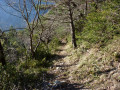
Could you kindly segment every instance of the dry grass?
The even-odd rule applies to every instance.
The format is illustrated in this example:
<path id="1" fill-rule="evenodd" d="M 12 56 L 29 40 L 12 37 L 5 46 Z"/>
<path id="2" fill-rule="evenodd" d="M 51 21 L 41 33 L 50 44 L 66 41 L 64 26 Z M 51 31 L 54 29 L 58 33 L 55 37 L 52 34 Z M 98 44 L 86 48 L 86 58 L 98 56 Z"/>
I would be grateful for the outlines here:
<path id="1" fill-rule="evenodd" d="M 111 41 L 103 48 L 96 47 L 92 46 L 92 48 L 86 50 L 82 49 L 84 47 L 85 49 L 85 45 L 81 45 L 82 46 L 75 50 L 74 51 L 71 47 L 71 44 L 68 44 L 63 47 L 61 46 L 62 51 L 57 54 L 63 55 L 67 55 L 66 56 L 59 60 L 54 62 L 56 66 L 58 65 L 61 67 L 57 67 L 52 70 L 54 70 L 58 71 L 57 72 L 56 76 L 57 75 L 59 76 L 58 80 L 63 80 L 63 79 L 67 81 L 69 80 L 72 83 L 76 83 L 83 84 L 85 87 L 93 89 L 101 89 L 116 90 L 114 89 L 119 90 L 120 76 L 120 66 L 118 58 L 116 58 L 116 53 L 119 53 L 120 51 L 120 38 L 119 37 L 115 38 Z"/>
<path id="2" fill-rule="evenodd" d="M 93 88 L 100 88 L 101 85 L 103 88 L 107 88 L 107 89 L 111 87 L 112 84 L 114 86 L 111 88 L 118 88 L 120 87 L 116 86 L 119 82 L 120 76 L 119 78 L 120 73 L 117 73 L 120 71 L 119 67 L 120 65 L 118 60 L 119 58 L 116 61 L 116 53 L 119 53 L 120 51 L 120 38 L 116 37 L 118 38 L 113 39 L 104 49 L 97 48 L 95 47 L 91 48 L 82 54 L 82 52 L 80 52 L 80 48 L 73 52 L 77 52 L 68 57 L 71 57 L 69 61 L 72 61 L 72 63 L 75 63 L 77 59 L 77 63 L 69 68 L 69 75 L 71 80 L 79 82 L 84 84 L 88 87 Z M 115 83 L 116 81 L 117 83 L 117 84 Z M 78 55 L 81 54 L 83 55 Z"/>

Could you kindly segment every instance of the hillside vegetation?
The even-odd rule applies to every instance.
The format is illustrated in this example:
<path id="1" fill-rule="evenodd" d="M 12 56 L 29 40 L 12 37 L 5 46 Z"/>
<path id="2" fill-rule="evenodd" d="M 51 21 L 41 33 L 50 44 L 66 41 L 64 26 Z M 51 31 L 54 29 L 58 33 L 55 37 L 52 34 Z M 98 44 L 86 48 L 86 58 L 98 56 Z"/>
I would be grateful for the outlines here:
<path id="1" fill-rule="evenodd" d="M 83 89 L 85 88 L 99 90 L 97 89 L 104 90 L 102 89 L 113 90 L 119 90 L 120 88 L 120 68 L 120 48 L 120 26 L 119 17 L 120 19 L 119 12 L 119 2 L 113 1 L 109 2 L 105 1 L 107 2 L 102 2 L 98 4 L 98 9 L 94 8 L 95 3 L 91 3 L 91 7 L 90 11 L 87 16 L 85 16 L 84 20 L 83 18 L 75 22 L 76 28 L 76 33 L 78 48 L 74 50 L 70 47 L 72 47 L 70 43 L 69 43 L 61 48 L 61 49 L 67 46 L 67 49 L 66 49 L 61 52 L 65 54 L 65 57 L 58 59 L 55 63 L 52 71 L 56 71 L 53 73 L 58 75 L 57 81 L 58 80 L 65 81 L 73 84 L 76 83 L 80 84 L 73 89 L 78 89 L 78 88 L 78 86 L 82 88 L 79 88 L 79 89 Z M 69 42 L 69 37 L 68 40 Z"/>
<path id="2" fill-rule="evenodd" d="M 70 23 L 71 19 L 69 17 L 69 13 L 65 4 L 62 6 L 60 3 L 63 1 L 56 2 L 56 6 L 52 8 L 46 15 L 40 16 L 41 20 L 38 25 L 34 30 L 33 37 L 33 48 L 37 45 L 39 37 L 41 41 L 39 45 L 34 53 L 34 58 L 31 56 L 30 51 L 29 32 L 28 27 L 22 31 L 16 31 L 12 26 L 8 32 L 3 34 L 1 40 L 1 44 L 4 50 L 5 58 L 7 65 L 0 65 L 0 89 L 5 90 L 11 90 L 15 89 L 26 90 L 50 90 L 48 89 L 57 90 L 78 90 L 82 89 L 105 90 L 120 90 L 120 14 L 120 4 L 119 0 L 101 0 L 98 2 L 92 2 L 91 0 L 87 3 L 88 5 L 86 11 L 83 9 L 87 2 L 80 2 L 79 0 L 73 0 L 73 6 L 72 4 L 73 12 L 73 23 L 75 27 L 75 39 L 77 46 L 76 48 L 73 48 L 73 39 L 71 34 L 72 24 Z M 44 32 L 42 29 L 43 25 L 45 30 Z M 40 31 L 43 34 L 39 34 Z"/>

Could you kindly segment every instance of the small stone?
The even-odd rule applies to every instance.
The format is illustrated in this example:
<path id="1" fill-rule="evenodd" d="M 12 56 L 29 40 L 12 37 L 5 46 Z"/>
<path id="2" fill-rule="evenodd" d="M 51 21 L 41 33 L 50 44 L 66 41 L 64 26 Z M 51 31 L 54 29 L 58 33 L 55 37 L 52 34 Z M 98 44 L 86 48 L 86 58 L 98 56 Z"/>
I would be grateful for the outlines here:
<path id="1" fill-rule="evenodd" d="M 115 84 L 114 86 L 114 90 L 120 90 L 120 84 Z"/>
<path id="2" fill-rule="evenodd" d="M 56 89 L 60 87 L 64 87 L 68 84 L 64 81 L 60 81 L 56 80 L 54 83 L 53 88 L 57 88 Z"/>
<path id="3" fill-rule="evenodd" d="M 60 68 L 61 67 L 56 67 L 56 70 L 59 70 Z"/>

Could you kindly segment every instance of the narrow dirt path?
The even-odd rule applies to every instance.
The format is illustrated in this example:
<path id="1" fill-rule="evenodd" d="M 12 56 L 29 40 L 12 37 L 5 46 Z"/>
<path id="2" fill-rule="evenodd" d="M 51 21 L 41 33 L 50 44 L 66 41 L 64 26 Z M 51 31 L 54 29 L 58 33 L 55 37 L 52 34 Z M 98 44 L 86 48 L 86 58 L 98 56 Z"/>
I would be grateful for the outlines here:
<path id="1" fill-rule="evenodd" d="M 65 44 L 61 45 L 58 49 L 58 51 L 56 51 L 55 55 L 56 53 L 56 55 L 54 59 L 54 61 L 55 61 L 53 65 L 48 72 L 50 75 L 54 75 L 54 80 L 53 78 L 52 82 L 62 82 L 63 83 L 60 88 L 59 86 L 57 89 L 52 89 L 55 90 L 78 90 L 82 89 L 83 85 L 79 85 L 81 84 L 71 82 L 69 79 L 68 72 L 69 74 L 69 67 L 70 69 L 71 65 L 67 64 L 65 61 L 67 57 L 68 57 L 70 53 L 68 52 L 67 51 L 68 48 L 69 50 L 70 46 L 69 44 Z"/>
<path id="2" fill-rule="evenodd" d="M 54 64 L 53 65 L 48 72 L 48 75 L 52 75 L 48 77 L 52 78 L 51 79 L 50 85 L 52 82 L 52 86 L 54 83 L 58 83 L 62 82 L 63 83 L 59 85 L 59 87 L 52 89 L 49 90 L 96 90 L 100 89 L 98 90 L 103 90 L 103 88 L 107 88 L 106 90 L 115 90 L 115 89 L 110 89 L 113 88 L 118 88 L 120 86 L 119 79 L 116 79 L 119 77 L 120 73 L 120 64 L 118 62 L 114 62 L 113 60 L 112 64 L 114 67 L 115 68 L 101 71 L 98 72 L 102 75 L 100 77 L 101 79 L 102 80 L 106 80 L 102 82 L 108 86 L 106 87 L 100 82 L 100 85 L 97 85 L 95 82 L 97 81 L 94 79 L 91 80 L 90 78 L 85 79 L 80 81 L 80 80 L 75 81 L 74 77 L 72 76 L 75 74 L 71 74 L 72 72 L 72 71 L 76 70 L 76 68 L 79 64 L 80 61 L 81 63 L 80 59 L 82 60 L 86 60 L 87 57 L 85 56 L 90 56 L 92 54 L 96 53 L 96 47 L 95 49 L 93 48 L 90 49 L 89 52 L 83 54 L 83 58 L 77 59 L 74 58 L 75 53 L 73 49 L 72 51 L 70 48 L 70 45 L 68 44 L 61 44 L 61 46 L 59 46 L 57 51 L 55 53 L 55 57 L 51 58 L 54 60 Z M 96 88 L 92 89 L 89 89 L 92 87 L 86 86 L 86 84 L 92 85 Z M 103 74 L 103 76 L 105 75 L 104 79 L 101 78 Z M 117 90 L 120 90 L 120 89 L 116 89 Z M 50 77 L 52 76 L 53 78 Z M 93 85 L 94 84 L 96 85 Z"/>

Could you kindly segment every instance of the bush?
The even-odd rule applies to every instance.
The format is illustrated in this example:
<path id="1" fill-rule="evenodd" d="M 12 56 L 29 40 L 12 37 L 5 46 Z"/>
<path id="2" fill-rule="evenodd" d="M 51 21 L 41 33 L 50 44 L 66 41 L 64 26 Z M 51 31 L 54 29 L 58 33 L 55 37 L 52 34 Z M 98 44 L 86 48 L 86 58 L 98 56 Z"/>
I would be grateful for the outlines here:
<path id="1" fill-rule="evenodd" d="M 18 84 L 17 80 L 18 78 L 18 74 L 14 66 L 10 65 L 8 65 L 4 67 L 0 65 L 0 89 L 5 90 L 7 90 L 13 87 Z"/>
<path id="2" fill-rule="evenodd" d="M 38 60 L 29 61 L 27 65 L 28 66 L 26 69 L 26 63 L 24 62 L 19 64 L 17 67 L 11 64 L 12 65 L 8 64 L 6 65 L 8 66 L 4 66 L 4 67 L 0 65 L 0 88 L 1 90 L 18 89 L 22 90 L 27 89 L 27 90 L 32 89 L 38 89 L 38 88 L 40 89 L 41 88 L 40 84 L 42 83 L 42 74 L 46 72 L 47 69 L 45 68 L 42 67 L 43 64 L 44 67 L 46 66 L 44 66 L 46 62 L 45 59 L 40 62 L 36 61 Z"/>
<path id="3" fill-rule="evenodd" d="M 110 40 L 114 38 L 113 37 L 117 35 L 118 36 L 120 32 L 119 31 L 119 27 L 117 23 L 118 23 L 120 22 L 116 22 L 116 18 L 118 18 L 120 17 L 116 14 L 114 13 L 117 13 L 117 9 L 113 8 L 115 7 L 115 4 L 103 3 L 105 4 L 101 4 L 102 6 L 101 5 L 102 9 L 100 10 L 99 8 L 97 11 L 93 11 L 88 14 L 85 21 L 84 20 L 85 24 L 86 25 L 83 25 L 79 23 L 77 23 L 77 27 L 80 26 L 79 28 L 81 28 L 79 29 L 83 28 L 82 32 L 78 33 L 77 31 L 77 35 L 76 33 L 78 40 L 76 41 L 80 43 L 82 41 L 80 40 L 85 41 L 86 41 L 90 43 L 96 44 L 100 43 L 102 47 L 103 46 Z M 115 23 L 117 24 L 114 24 Z"/>

